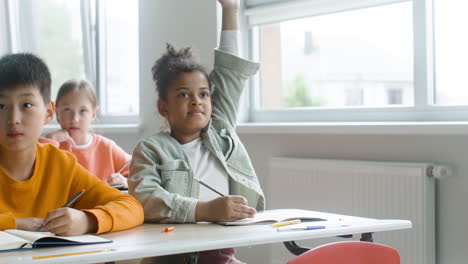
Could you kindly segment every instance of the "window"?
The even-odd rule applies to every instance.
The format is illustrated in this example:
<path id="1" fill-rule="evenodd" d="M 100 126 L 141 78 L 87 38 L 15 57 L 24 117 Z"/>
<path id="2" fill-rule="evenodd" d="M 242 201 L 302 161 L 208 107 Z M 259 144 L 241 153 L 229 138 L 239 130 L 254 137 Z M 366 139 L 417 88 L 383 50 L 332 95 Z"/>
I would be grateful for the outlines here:
<path id="1" fill-rule="evenodd" d="M 101 91 L 100 104 L 103 112 L 110 115 L 138 115 L 139 103 L 138 90 L 139 86 L 138 37 L 138 8 L 137 1 L 131 0 L 120 1 L 110 0 L 97 0 L 100 5 L 101 15 L 103 21 L 101 29 L 100 58 L 106 62 L 102 64 L 101 72 L 102 80 L 101 85 L 109 88 Z"/>
<path id="2" fill-rule="evenodd" d="M 12 29 L 16 35 L 12 46 L 13 52 L 31 52 L 38 55 L 45 60 L 51 71 L 53 88 L 52 91 L 52 98 L 55 98 L 57 92 L 60 84 L 71 78 L 85 78 L 84 70 L 85 66 L 82 42 L 81 25 L 81 19 L 79 13 L 75 10 L 80 10 L 80 1 L 58 1 L 54 0 L 36 1 L 27 0 L 25 1 L 10 1 L 11 19 L 16 18 L 16 24 L 11 24 L 17 27 Z M 15 15 L 12 10 L 18 10 Z"/>
<path id="3" fill-rule="evenodd" d="M 0 1 L 0 54 L 5 54 L 8 50 L 8 42 L 9 42 L 7 37 L 8 35 L 7 19 L 6 6 L 4 1 Z"/>
<path id="4" fill-rule="evenodd" d="M 468 2 L 459 0 L 434 0 L 434 11 L 435 15 L 434 19 L 435 25 L 434 33 L 435 37 L 435 63 L 436 95 L 436 103 L 439 105 L 468 105 L 468 80 L 466 77 L 468 69 L 468 36 L 465 32 L 465 27 L 468 23 L 468 18 L 465 13 L 468 12 Z"/>
<path id="5" fill-rule="evenodd" d="M 468 52 L 463 47 L 468 46 L 468 37 L 461 33 L 468 19 L 464 15 L 468 10 L 468 5 L 462 1 L 450 0 L 450 4 L 442 0 L 344 0 L 322 1 L 248 0 L 244 13 L 248 29 L 244 35 L 253 59 L 261 62 L 261 71 L 251 83 L 251 99 L 250 122 L 325 121 L 468 121 L 468 89 L 464 88 L 468 83 L 463 77 L 467 70 Z"/>
<path id="6" fill-rule="evenodd" d="M 261 89 L 261 108 L 317 107 L 378 106 L 387 106 L 386 91 L 390 85 L 400 85 L 405 97 L 404 103 L 412 105 L 413 85 L 413 68 L 411 13 L 411 2 L 395 4 L 311 17 L 258 26 L 260 37 L 260 60 L 263 69 L 260 77 Z M 276 97 L 280 100 L 269 100 Z"/>
<path id="7" fill-rule="evenodd" d="M 46 0 L 36 1 L 32 0 L 14 1 L 9 0 L 7 4 L 7 11 L 9 16 L 10 52 L 32 52 L 45 60 L 51 70 L 52 78 L 52 99 L 54 99 L 61 84 L 67 80 L 74 78 L 85 78 L 94 83 L 99 101 L 100 116 L 99 120 L 103 122 L 134 122 L 138 113 L 138 81 L 138 1 L 130 0 L 111 1 L 103 0 Z"/>

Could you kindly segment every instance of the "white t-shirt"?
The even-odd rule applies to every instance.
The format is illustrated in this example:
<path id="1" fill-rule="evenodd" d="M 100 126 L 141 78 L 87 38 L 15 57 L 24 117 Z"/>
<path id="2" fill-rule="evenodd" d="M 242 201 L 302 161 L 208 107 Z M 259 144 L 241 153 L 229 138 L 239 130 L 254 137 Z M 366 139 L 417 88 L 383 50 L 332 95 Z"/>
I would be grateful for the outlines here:
<path id="1" fill-rule="evenodd" d="M 225 195 L 229 195 L 229 181 L 227 173 L 221 163 L 203 144 L 201 138 L 199 138 L 191 142 L 182 145 L 190 160 L 194 173 L 194 177 L 199 179 L 216 190 Z M 206 187 L 200 184 L 199 200 L 204 201 L 208 201 L 220 197 L 219 195 Z M 199 184 L 195 180 L 193 184 Z"/>
<path id="2" fill-rule="evenodd" d="M 93 141 L 94 138 L 92 134 L 91 134 L 88 140 L 88 142 L 82 145 L 75 145 L 74 147 L 78 149 L 81 149 L 86 148 L 92 145 Z"/>

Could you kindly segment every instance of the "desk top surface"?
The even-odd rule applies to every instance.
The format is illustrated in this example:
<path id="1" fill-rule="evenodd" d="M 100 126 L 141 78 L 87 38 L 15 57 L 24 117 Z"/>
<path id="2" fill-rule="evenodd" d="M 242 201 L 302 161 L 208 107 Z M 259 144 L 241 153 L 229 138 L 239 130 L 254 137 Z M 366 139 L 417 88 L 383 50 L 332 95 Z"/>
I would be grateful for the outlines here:
<path id="1" fill-rule="evenodd" d="M 406 220 L 381 220 L 323 213 L 317 212 L 319 217 L 329 219 L 328 221 L 315 222 L 311 225 L 325 225 L 326 229 L 277 232 L 277 228 L 271 226 L 271 223 L 242 226 L 223 226 L 209 223 L 189 224 L 146 224 L 124 231 L 102 234 L 102 237 L 113 240 L 113 243 L 105 244 L 59 247 L 0 253 L 0 263 L 31 263 L 34 256 L 44 256 L 85 252 L 101 250 L 101 252 L 78 255 L 73 255 L 36 260 L 32 263 L 83 263 L 104 262 L 183 253 L 200 251 L 223 248 L 248 246 L 287 241 L 294 241 L 352 234 L 397 230 L 411 228 L 411 222 Z M 165 233 L 160 231 L 170 226 L 176 227 L 172 232 Z"/>

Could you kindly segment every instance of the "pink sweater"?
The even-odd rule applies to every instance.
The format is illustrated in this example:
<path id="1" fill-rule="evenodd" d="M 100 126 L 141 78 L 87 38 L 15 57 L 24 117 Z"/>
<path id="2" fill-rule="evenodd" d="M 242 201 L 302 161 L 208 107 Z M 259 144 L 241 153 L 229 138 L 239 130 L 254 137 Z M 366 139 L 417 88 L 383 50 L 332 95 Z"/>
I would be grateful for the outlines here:
<path id="1" fill-rule="evenodd" d="M 50 143 L 57 146 L 61 149 L 72 153 L 76 156 L 78 163 L 102 180 L 106 180 L 114 173 L 121 169 L 132 157 L 121 148 L 113 141 L 100 135 L 93 134 L 93 141 L 91 145 L 85 148 L 75 148 L 69 141 L 64 141 L 59 143 L 53 140 L 45 138 L 40 138 L 39 141 L 45 143 Z M 124 176 L 128 177 L 129 165 L 120 173 Z"/>

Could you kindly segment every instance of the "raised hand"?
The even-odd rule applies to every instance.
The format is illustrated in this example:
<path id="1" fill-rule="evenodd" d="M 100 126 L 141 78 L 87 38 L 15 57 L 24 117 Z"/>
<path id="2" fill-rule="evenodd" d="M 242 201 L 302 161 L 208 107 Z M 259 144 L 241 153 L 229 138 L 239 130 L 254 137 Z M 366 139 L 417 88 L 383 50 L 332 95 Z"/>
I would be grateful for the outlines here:
<path id="1" fill-rule="evenodd" d="M 240 0 L 218 0 L 218 1 L 224 9 L 239 9 L 240 5 Z"/>
<path id="2" fill-rule="evenodd" d="M 244 197 L 235 195 L 230 195 L 228 196 L 220 197 L 210 201 L 204 202 L 200 200 L 197 204 L 195 214 L 196 221 L 222 222 L 229 221 L 234 221 L 246 218 L 250 218 L 255 216 L 256 210 L 252 208 L 247 205 L 247 201 Z"/>
<path id="3" fill-rule="evenodd" d="M 96 218 L 92 215 L 76 209 L 66 207 L 53 210 L 48 212 L 47 216 L 44 221 L 45 230 L 60 236 L 71 236 L 78 235 L 95 232 L 97 231 L 97 222 Z"/>
<path id="4" fill-rule="evenodd" d="M 222 30 L 239 30 L 240 25 L 239 22 L 239 18 L 238 16 L 240 4 L 239 0 L 218 0 L 222 7 Z"/>

